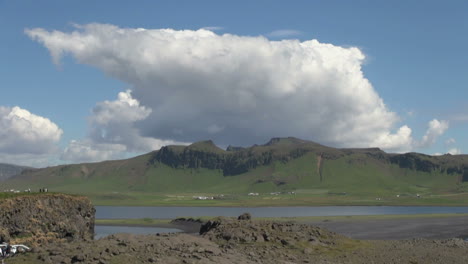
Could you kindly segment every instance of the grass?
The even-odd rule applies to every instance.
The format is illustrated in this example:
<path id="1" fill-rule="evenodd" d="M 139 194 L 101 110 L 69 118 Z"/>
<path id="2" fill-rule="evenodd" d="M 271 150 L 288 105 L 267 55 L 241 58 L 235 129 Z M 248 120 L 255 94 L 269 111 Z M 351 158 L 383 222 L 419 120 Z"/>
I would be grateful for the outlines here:
<path id="1" fill-rule="evenodd" d="M 4 192 L 0 192 L 0 200 L 9 198 L 13 198 L 27 196 L 35 196 L 46 195 L 59 194 L 56 192 L 49 192 L 45 193 L 37 192 L 22 192 L 18 193 Z"/>
<path id="2" fill-rule="evenodd" d="M 466 206 L 468 203 L 468 194 L 466 193 L 455 195 L 430 195 L 417 198 L 415 196 L 397 197 L 395 195 L 379 196 L 380 200 L 376 200 L 376 195 L 349 194 L 345 195 L 328 194 L 328 190 L 307 190 L 303 191 L 299 190 L 294 194 L 286 194 L 272 195 L 269 193 L 262 193 L 258 196 L 250 196 L 245 193 L 237 195 L 225 195 L 225 199 L 205 200 L 195 200 L 193 196 L 214 196 L 220 193 L 145 193 L 141 192 L 123 193 L 108 193 L 96 194 L 90 193 L 86 194 L 92 201 L 95 205 L 118 206 L 203 206 L 244 207 L 279 206 L 325 206 L 346 205 L 351 206 L 356 205 L 391 206 Z"/>
<path id="3" fill-rule="evenodd" d="M 41 170 L 27 178 L 18 178 L 4 182 L 5 188 L 27 189 L 37 189 L 45 186 L 54 191 L 88 196 L 95 205 L 158 206 L 316 206 L 327 205 L 416 205 L 461 206 L 468 205 L 468 183 L 459 183 L 459 175 L 439 171 L 425 172 L 401 168 L 397 165 L 367 156 L 366 151 L 355 151 L 349 155 L 336 156 L 332 159 L 324 159 L 319 171 L 316 152 L 312 151 L 300 157 L 287 162 L 277 161 L 265 166 L 260 166 L 245 173 L 233 176 L 224 176 L 222 171 L 203 168 L 174 168 L 157 162 L 151 163 L 152 153 L 126 160 L 52 167 Z M 192 148 L 215 153 L 224 152 L 208 142 L 192 145 Z M 290 141 L 296 139 L 283 139 L 276 144 L 286 153 L 295 148 Z M 215 196 L 223 193 L 227 199 L 202 201 L 193 199 L 193 196 Z M 271 147 L 259 146 L 252 149 L 252 155 L 259 155 Z M 271 192 L 289 192 L 294 191 L 296 195 L 270 195 Z M 256 191 L 262 195 L 253 197 L 246 194 Z M 180 151 L 184 151 L 184 147 L 172 146 Z M 324 146 L 315 146 L 322 151 L 326 151 Z M 423 195 L 420 199 L 415 198 L 417 194 Z M 430 159 L 423 155 L 421 159 Z M 439 159 L 448 159 L 451 157 L 442 157 Z"/>

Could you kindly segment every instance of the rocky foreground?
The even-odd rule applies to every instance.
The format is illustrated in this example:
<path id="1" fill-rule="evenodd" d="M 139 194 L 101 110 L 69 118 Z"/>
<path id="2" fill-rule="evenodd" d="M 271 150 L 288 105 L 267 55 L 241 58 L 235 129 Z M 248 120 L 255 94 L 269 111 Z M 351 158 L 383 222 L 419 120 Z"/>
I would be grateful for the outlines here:
<path id="1" fill-rule="evenodd" d="M 33 247 L 48 243 L 57 242 L 92 240 L 94 235 L 95 209 L 87 197 L 74 196 L 61 194 L 30 194 L 7 199 L 0 200 L 0 242 L 23 243 Z"/>
<path id="2" fill-rule="evenodd" d="M 165 234 L 143 235 L 120 234 L 93 241 L 77 241 L 54 243 L 34 248 L 32 252 L 16 256 L 8 260 L 8 264 L 21 263 L 111 263 L 115 264 L 124 263 L 283 263 L 444 263 L 468 263 L 468 243 L 460 239 L 432 240 L 376 241 L 354 240 L 318 227 L 294 223 L 280 223 L 269 221 L 252 220 L 247 214 L 238 219 L 228 218 L 216 218 L 204 224 L 198 234 Z"/>
<path id="3" fill-rule="evenodd" d="M 34 264 L 38 263 L 61 264 L 81 263 L 100 264 L 159 263 L 323 263 L 468 263 L 468 243 L 460 239 L 430 240 L 377 240 L 373 241 L 352 239 L 313 225 L 290 222 L 277 222 L 251 219 L 250 215 L 245 214 L 237 218 L 217 218 L 202 224 L 199 234 L 190 234 L 186 233 L 142 235 L 119 234 L 92 241 L 94 226 L 94 209 L 88 198 L 57 194 L 35 194 L 0 200 L 0 242 L 22 243 L 32 248 L 30 252 L 16 254 L 5 260 L 9 264 Z M 185 221 L 193 225 L 198 223 L 185 219 L 180 219 L 174 224 L 180 224 Z"/>

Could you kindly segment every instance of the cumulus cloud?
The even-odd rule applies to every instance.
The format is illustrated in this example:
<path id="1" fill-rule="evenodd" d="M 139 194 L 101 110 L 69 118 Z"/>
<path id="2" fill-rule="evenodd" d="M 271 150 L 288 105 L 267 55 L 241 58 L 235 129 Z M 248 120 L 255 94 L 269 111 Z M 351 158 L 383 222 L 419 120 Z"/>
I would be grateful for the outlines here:
<path id="1" fill-rule="evenodd" d="M 404 151 L 415 142 L 411 136 L 411 129 L 406 126 L 396 127 L 400 120 L 397 114 L 389 110 L 362 72 L 362 66 L 365 56 L 357 47 L 342 47 L 313 40 L 306 41 L 292 40 L 272 41 L 262 36 L 252 37 L 227 34 L 219 35 L 209 30 L 135 29 L 102 24 L 89 24 L 79 27 L 73 32 L 48 31 L 40 28 L 25 30 L 26 34 L 44 45 L 49 51 L 55 63 L 59 63 L 62 56 L 70 53 L 78 62 L 98 68 L 108 75 L 131 85 L 132 91 L 120 95 L 117 101 L 99 103 L 93 111 L 94 115 L 91 119 L 91 141 L 105 144 L 121 144 L 133 150 L 141 150 L 146 146 L 157 147 L 160 139 L 189 142 L 210 138 L 220 145 L 236 144 L 247 145 L 262 142 L 276 136 L 294 136 L 338 147 L 361 147 L 378 146 L 390 151 Z M 444 123 L 433 124 L 434 128 L 423 139 L 424 145 L 431 144 L 443 129 Z"/>
<path id="2" fill-rule="evenodd" d="M 458 148 L 452 148 L 450 149 L 446 152 L 452 155 L 457 155 L 462 154 L 461 150 Z"/>
<path id="3" fill-rule="evenodd" d="M 124 92 L 120 92 L 117 99 L 113 101 L 106 101 L 97 103 L 93 109 L 92 114 L 89 118 L 89 136 L 82 140 L 75 140 L 71 141 L 64 151 L 62 156 L 62 160 L 77 162 L 97 161 L 121 158 L 128 152 L 138 153 L 147 152 L 158 149 L 165 145 L 178 144 L 187 144 L 182 142 L 177 142 L 170 140 L 163 140 L 141 136 L 139 132 L 134 125 L 135 122 L 146 119 L 151 112 L 151 109 L 141 106 L 139 102 L 132 97 L 130 90 Z"/>
<path id="4" fill-rule="evenodd" d="M 39 155 L 51 153 L 56 150 L 56 144 L 60 139 L 63 132 L 57 125 L 48 119 L 31 113 L 27 110 L 21 108 L 17 106 L 11 108 L 0 106 L 0 154 L 15 155 L 22 155 L 26 154 L 35 155 Z"/>
<path id="5" fill-rule="evenodd" d="M 370 145 L 374 146 L 378 146 L 383 149 L 396 151 L 399 152 L 407 152 L 413 149 L 414 140 L 411 135 L 413 131 L 409 127 L 405 125 L 400 128 L 395 134 L 388 133 L 382 134 Z"/>
<path id="6" fill-rule="evenodd" d="M 429 122 L 427 131 L 423 137 L 421 142 L 419 142 L 418 147 L 424 148 L 433 145 L 436 141 L 437 138 L 443 134 L 447 130 L 449 126 L 448 121 L 444 121 L 444 120 L 440 121 L 436 119 L 433 119 L 433 120 Z"/>
<path id="7" fill-rule="evenodd" d="M 176 142 L 172 140 L 164 140 L 141 136 L 137 128 L 135 128 L 134 123 L 145 119 L 151 114 L 152 110 L 146 107 L 140 105 L 139 101 L 132 97 L 130 90 L 118 93 L 118 99 L 114 101 L 106 101 L 98 103 L 93 110 L 93 114 L 90 118 L 90 130 L 91 128 L 90 138 L 95 142 L 109 144 L 120 144 L 126 146 L 126 151 L 133 152 L 139 152 L 150 151 L 161 148 L 162 146 L 176 143 L 185 144 L 181 142 Z M 220 129 L 215 126 L 215 130 Z"/>

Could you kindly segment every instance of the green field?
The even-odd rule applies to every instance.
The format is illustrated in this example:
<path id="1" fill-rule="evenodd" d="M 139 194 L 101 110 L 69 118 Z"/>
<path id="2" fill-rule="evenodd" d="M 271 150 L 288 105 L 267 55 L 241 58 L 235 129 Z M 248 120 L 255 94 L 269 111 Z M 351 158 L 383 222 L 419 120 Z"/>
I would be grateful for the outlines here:
<path id="1" fill-rule="evenodd" d="M 131 159 L 59 166 L 29 171 L 3 182 L 6 189 L 15 188 L 21 190 L 29 188 L 36 190 L 46 186 L 50 191 L 78 194 L 88 196 L 97 205 L 120 205 L 139 206 L 143 205 L 166 206 L 277 206 L 322 205 L 444 205 L 453 206 L 468 205 L 468 182 L 464 182 L 465 176 L 464 168 L 468 166 L 468 156 L 460 155 L 429 156 L 415 153 L 401 154 L 388 154 L 378 149 L 339 149 L 329 148 L 315 143 L 292 138 L 273 139 L 268 144 L 234 151 L 226 151 L 216 147 L 211 141 L 196 143 L 188 147 L 172 146 Z M 221 199 L 207 200 L 195 200 L 196 196 L 216 197 Z M 258 193 L 258 196 L 249 196 L 248 193 Z"/>

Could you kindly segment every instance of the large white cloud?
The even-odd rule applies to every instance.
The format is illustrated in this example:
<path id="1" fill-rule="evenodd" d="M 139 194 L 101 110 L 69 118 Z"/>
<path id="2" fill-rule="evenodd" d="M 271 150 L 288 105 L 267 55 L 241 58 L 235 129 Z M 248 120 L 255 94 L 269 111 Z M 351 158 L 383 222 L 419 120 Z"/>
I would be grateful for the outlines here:
<path id="1" fill-rule="evenodd" d="M 412 150 L 414 146 L 414 141 L 411 135 L 412 131 L 407 125 L 400 127 L 396 134 L 391 134 L 390 132 L 381 134 L 370 146 L 377 146 L 383 149 L 396 151 L 401 152 L 406 152 Z"/>
<path id="2" fill-rule="evenodd" d="M 141 106 L 138 101 L 132 98 L 130 91 L 118 93 L 118 99 L 114 101 L 106 101 L 98 103 L 93 110 L 93 115 L 90 117 L 91 137 L 95 142 L 113 144 L 121 144 L 126 145 L 129 151 L 149 151 L 159 147 L 158 141 L 152 138 L 139 136 L 137 129 L 133 127 L 133 123 L 137 121 L 144 120 L 151 113 L 151 109 Z"/>
<path id="3" fill-rule="evenodd" d="M 151 113 L 151 109 L 141 106 L 137 100 L 132 97 L 130 90 L 125 92 L 120 92 L 117 99 L 113 101 L 106 101 L 97 103 L 92 112 L 93 112 L 89 119 L 89 136 L 84 139 L 71 141 L 62 154 L 61 159 L 67 161 L 78 162 L 99 161 L 111 159 L 122 158 L 129 152 L 135 153 L 144 152 L 148 152 L 160 148 L 165 145 L 178 144 L 186 144 L 181 142 L 177 142 L 170 140 L 161 140 L 149 137 L 145 137 L 141 136 L 138 130 L 134 127 L 134 123 L 138 121 L 143 120 Z"/>
<path id="4" fill-rule="evenodd" d="M 56 144 L 60 139 L 63 132 L 57 125 L 48 119 L 31 113 L 28 111 L 17 106 L 13 107 L 4 107 L 0 106 L 0 154 L 7 155 L 41 155 L 51 153 L 57 150 Z"/>
<path id="5" fill-rule="evenodd" d="M 40 28 L 25 30 L 26 34 L 48 48 L 55 63 L 59 63 L 63 54 L 71 54 L 78 62 L 96 67 L 109 75 L 131 85 L 134 103 L 125 102 L 125 98 L 121 97 L 115 102 L 104 102 L 97 105 L 92 120 L 92 140 L 109 144 L 124 144 L 131 149 L 140 149 L 150 139 L 162 139 L 187 142 L 210 138 L 222 145 L 232 144 L 247 145 L 264 141 L 271 137 L 282 136 L 294 136 L 340 147 L 360 147 L 379 146 L 391 151 L 405 151 L 413 142 L 410 128 L 406 126 L 396 127 L 399 117 L 389 110 L 364 75 L 361 67 L 366 56 L 356 47 L 342 47 L 313 40 L 301 42 L 297 40 L 271 41 L 264 37 L 250 37 L 227 34 L 219 35 L 205 29 L 195 31 L 187 30 L 158 29 L 154 30 L 125 28 L 102 24 L 81 25 L 73 32 L 48 31 Z M 424 142 L 431 143 L 431 133 Z M 115 116 L 121 117 L 121 122 L 116 122 Z M 131 142 L 130 136 L 137 138 L 135 142 Z"/>

